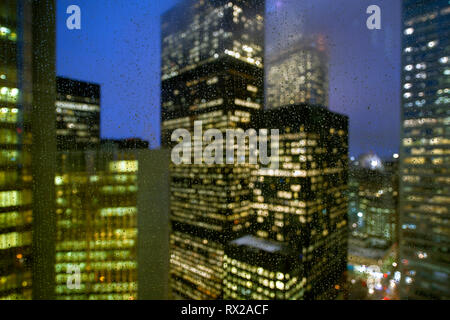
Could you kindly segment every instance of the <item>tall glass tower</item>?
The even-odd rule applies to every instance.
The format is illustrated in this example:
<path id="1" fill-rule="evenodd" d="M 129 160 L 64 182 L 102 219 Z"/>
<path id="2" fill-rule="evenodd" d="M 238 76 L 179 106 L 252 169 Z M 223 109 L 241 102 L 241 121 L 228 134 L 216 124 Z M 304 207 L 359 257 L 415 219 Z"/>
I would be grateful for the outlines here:
<path id="1" fill-rule="evenodd" d="M 450 299 L 450 254 L 449 250 L 450 232 L 448 225 L 450 196 L 449 177 L 450 153 L 449 107 L 450 99 L 450 3 L 446 0 L 404 0 L 403 5 L 402 56 L 402 131 L 400 173 L 400 229 L 399 236 L 400 260 L 402 272 L 401 297 L 412 299 Z"/>
<path id="2" fill-rule="evenodd" d="M 172 147 L 171 134 L 175 129 L 182 128 L 194 133 L 194 121 L 202 121 L 203 130 L 214 128 L 222 130 L 238 128 L 247 129 L 255 112 L 263 106 L 264 9 L 264 1 L 256 0 L 189 0 L 181 3 L 162 16 L 162 94 L 162 145 Z M 250 224 L 251 214 L 251 194 L 249 186 L 252 166 L 247 164 L 226 164 L 220 165 L 192 164 L 188 165 L 173 165 L 171 169 L 171 180 L 170 215 L 172 231 L 170 238 L 170 263 L 171 289 L 174 298 L 215 299 L 222 297 L 224 245 L 229 241 L 239 237 Z M 202 147 L 202 141 L 194 141 L 194 148 Z"/>
<path id="3" fill-rule="evenodd" d="M 54 194 L 53 190 L 56 143 L 55 128 L 55 2 L 51 0 L 36 1 L 14 0 L 2 0 L 0 4 L 0 298 L 8 299 L 53 298 L 52 284 L 54 280 L 53 268 L 54 250 Z"/>

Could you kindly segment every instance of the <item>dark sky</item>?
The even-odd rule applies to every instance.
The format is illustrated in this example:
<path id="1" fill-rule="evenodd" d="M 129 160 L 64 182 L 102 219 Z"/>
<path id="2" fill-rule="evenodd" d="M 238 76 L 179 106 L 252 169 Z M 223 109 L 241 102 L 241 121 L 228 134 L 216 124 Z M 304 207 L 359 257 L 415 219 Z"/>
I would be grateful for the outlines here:
<path id="1" fill-rule="evenodd" d="M 355 156 L 371 150 L 382 156 L 389 156 L 398 151 L 400 119 L 399 111 L 400 95 L 400 0 L 267 0 L 267 10 L 270 14 L 267 25 L 266 44 L 270 50 L 285 46 L 292 35 L 316 33 L 323 34 L 327 39 L 330 55 L 330 109 L 350 116 L 350 154 Z M 159 146 L 159 96 L 160 42 L 159 15 L 178 1 L 171 0 L 58 0 L 57 59 L 57 75 L 99 83 L 102 87 L 101 133 L 103 138 L 120 138 L 136 136 L 149 140 L 152 146 Z M 82 30 L 68 30 L 66 26 L 66 8 L 73 4 L 79 5 L 82 13 Z M 381 7 L 382 30 L 368 30 L 366 26 L 366 8 L 373 3 Z"/>

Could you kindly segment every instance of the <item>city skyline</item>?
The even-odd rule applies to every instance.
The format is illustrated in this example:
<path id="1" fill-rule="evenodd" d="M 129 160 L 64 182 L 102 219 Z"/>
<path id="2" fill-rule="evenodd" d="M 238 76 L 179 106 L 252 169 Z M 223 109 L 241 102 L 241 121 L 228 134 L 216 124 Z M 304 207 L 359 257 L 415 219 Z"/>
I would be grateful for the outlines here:
<path id="1" fill-rule="evenodd" d="M 333 1 L 330 9 L 325 1 L 310 1 L 268 0 L 266 7 L 268 24 L 266 35 L 268 46 L 279 48 L 288 44 L 293 34 L 299 30 L 309 33 L 323 34 L 330 49 L 330 110 L 350 116 L 350 155 L 356 156 L 371 150 L 386 159 L 398 152 L 400 125 L 400 1 L 378 1 L 382 11 L 382 30 L 368 30 L 365 24 L 368 16 L 365 11 L 370 1 Z M 123 138 L 134 136 L 149 140 L 152 148 L 160 146 L 159 134 L 160 130 L 159 118 L 160 100 L 159 92 L 160 64 L 160 29 L 159 16 L 180 1 L 152 1 L 147 4 L 140 1 L 112 4 L 104 1 L 86 2 L 88 1 L 58 1 L 57 16 L 57 75 L 102 84 L 102 105 L 105 111 L 101 119 L 101 138 Z M 66 15 L 65 8 L 70 4 L 78 4 L 82 10 L 82 30 L 68 30 L 65 26 Z M 304 12 L 296 17 L 295 12 Z"/>
<path id="2" fill-rule="evenodd" d="M 449 235 L 450 86 L 450 0 L 379 0 L 376 6 L 370 0 L 195 0 L 122 2 L 115 4 L 106 1 L 2 0 L 0 8 L 0 300 L 420 300 L 450 300 Z M 72 8 L 75 25 L 66 19 Z M 371 27 L 368 18 L 372 9 L 375 23 Z"/>

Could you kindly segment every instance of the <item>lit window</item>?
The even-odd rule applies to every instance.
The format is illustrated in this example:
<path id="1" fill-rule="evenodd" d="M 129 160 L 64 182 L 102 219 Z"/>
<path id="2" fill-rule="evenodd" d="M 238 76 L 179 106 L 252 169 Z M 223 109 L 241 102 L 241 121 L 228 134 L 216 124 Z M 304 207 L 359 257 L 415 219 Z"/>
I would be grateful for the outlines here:
<path id="1" fill-rule="evenodd" d="M 405 66 L 404 70 L 409 71 L 413 70 L 413 65 L 409 65 Z"/>
<path id="2" fill-rule="evenodd" d="M 405 35 L 410 35 L 414 33 L 414 29 L 410 27 L 410 28 L 405 29 L 404 32 Z"/>
<path id="3" fill-rule="evenodd" d="M 438 43 L 438 41 L 431 41 L 429 42 L 428 43 L 428 47 L 431 48 L 435 47 Z"/>

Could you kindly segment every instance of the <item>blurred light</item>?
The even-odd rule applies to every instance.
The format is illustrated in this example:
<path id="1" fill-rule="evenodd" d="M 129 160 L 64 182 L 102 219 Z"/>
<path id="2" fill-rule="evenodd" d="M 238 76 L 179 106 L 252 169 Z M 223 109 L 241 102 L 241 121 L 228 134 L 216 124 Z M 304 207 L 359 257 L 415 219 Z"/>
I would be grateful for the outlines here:
<path id="1" fill-rule="evenodd" d="M 447 63 L 449 60 L 449 58 L 447 57 L 443 57 L 439 59 L 439 62 L 443 64 Z"/>
<path id="2" fill-rule="evenodd" d="M 408 28 L 404 30 L 404 34 L 406 35 L 410 35 L 414 33 L 414 29 L 412 28 Z"/>

